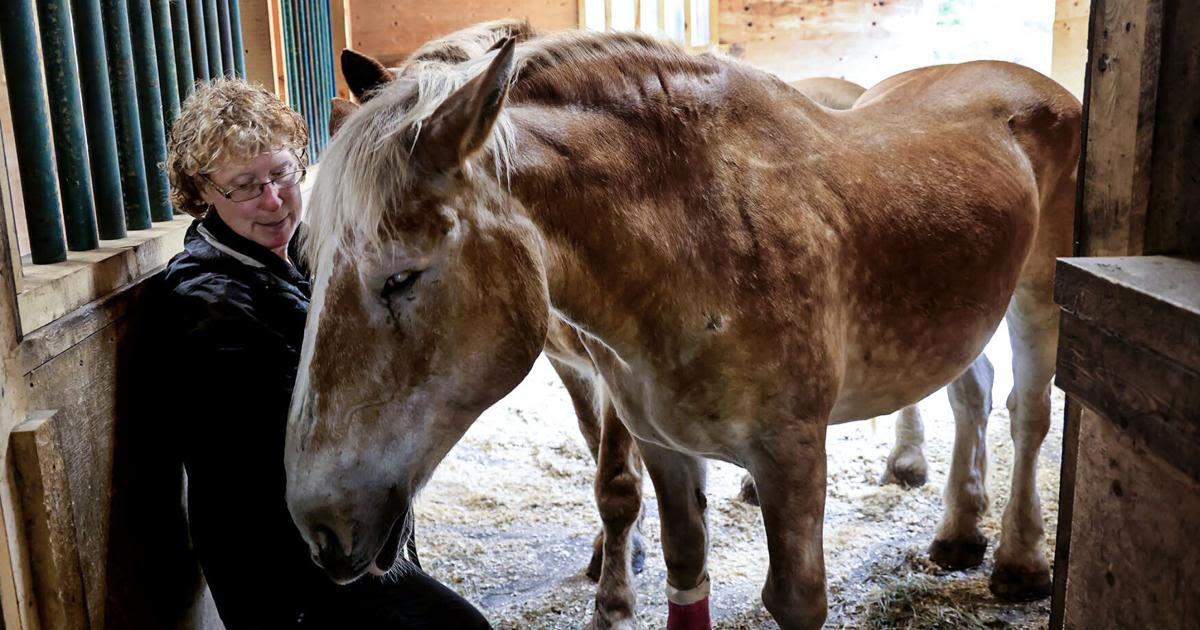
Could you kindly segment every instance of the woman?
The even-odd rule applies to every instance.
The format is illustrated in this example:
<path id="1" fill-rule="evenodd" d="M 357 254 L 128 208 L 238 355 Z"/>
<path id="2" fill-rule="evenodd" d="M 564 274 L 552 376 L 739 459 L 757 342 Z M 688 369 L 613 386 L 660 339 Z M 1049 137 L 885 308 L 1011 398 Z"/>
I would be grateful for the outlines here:
<path id="1" fill-rule="evenodd" d="M 219 613 L 227 628 L 345 628 L 488 627 L 475 607 L 415 567 L 415 548 L 409 539 L 407 560 L 384 578 L 367 577 L 347 586 L 337 586 L 315 565 L 286 508 L 283 461 L 284 431 L 310 297 L 309 273 L 297 254 L 302 233 L 300 184 L 306 172 L 308 132 L 302 118 L 267 91 L 234 79 L 201 84 L 184 104 L 171 132 L 167 165 L 175 208 L 197 217 L 185 235 L 185 250 L 170 261 L 165 276 L 173 326 L 169 349 L 200 384 L 180 405 L 184 465 L 188 474 L 188 511 L 192 541 Z"/>

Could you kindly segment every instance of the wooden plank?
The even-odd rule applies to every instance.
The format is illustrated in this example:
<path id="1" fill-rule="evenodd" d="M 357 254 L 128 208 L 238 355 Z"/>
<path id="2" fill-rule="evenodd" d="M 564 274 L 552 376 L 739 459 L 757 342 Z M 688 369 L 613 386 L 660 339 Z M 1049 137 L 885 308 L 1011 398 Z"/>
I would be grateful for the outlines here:
<path id="1" fill-rule="evenodd" d="M 1192 0 L 1165 0 L 1162 41 L 1162 62 L 1155 120 L 1153 159 L 1145 238 L 1145 252 L 1200 256 L 1200 159 L 1200 103 L 1200 24 L 1200 4 Z"/>
<path id="2" fill-rule="evenodd" d="M 1055 382 L 1060 387 L 1132 436 L 1141 447 L 1155 454 L 1188 476 L 1200 481 L 1200 373 L 1182 367 L 1157 353 L 1150 351 L 1065 312 L 1061 318 L 1060 341 Z"/>
<path id="3" fill-rule="evenodd" d="M 62 456 L 60 440 L 53 419 L 54 411 L 38 411 L 13 431 L 11 441 L 17 482 L 20 488 L 27 537 L 35 580 L 40 623 L 42 627 L 69 630 L 89 628 L 69 480 Z"/>
<path id="4" fill-rule="evenodd" d="M 286 70 L 287 62 L 283 48 L 284 34 L 283 36 L 282 14 L 280 0 L 266 0 L 268 11 L 268 20 L 270 31 L 270 45 L 274 77 L 273 88 L 277 96 L 286 103 L 291 104 L 288 92 L 288 79 Z"/>
<path id="5" fill-rule="evenodd" d="M 665 36 L 667 31 L 666 26 L 666 21 L 665 0 L 657 0 L 657 34 L 661 36 Z"/>
<path id="6" fill-rule="evenodd" d="M 18 296 L 22 329 L 27 334 L 89 303 L 147 275 L 164 264 L 176 253 L 182 250 L 183 235 L 193 219 L 181 215 L 169 222 L 155 224 L 151 229 L 138 231 L 127 238 L 101 242 L 101 248 L 85 252 L 70 252 L 67 261 L 50 265 L 26 266 L 25 271 L 25 288 Z"/>
<path id="7" fill-rule="evenodd" d="M 336 92 L 338 97 L 349 100 L 351 96 L 350 91 L 340 68 L 340 59 L 341 51 L 348 47 L 346 42 L 351 41 L 350 22 L 347 18 L 347 9 L 348 0 L 331 0 L 330 5 L 331 11 L 330 15 L 332 31 L 332 41 L 335 71 Z"/>
<path id="8" fill-rule="evenodd" d="M 271 29 L 269 3 L 262 0 L 244 0 L 238 3 L 242 29 L 242 38 L 245 61 L 246 80 L 259 84 L 269 89 L 274 89 L 276 82 L 271 42 Z"/>
<path id="9" fill-rule="evenodd" d="M 386 65 L 395 65 L 422 44 L 429 40 L 479 22 L 504 18 L 528 19 L 534 27 L 542 31 L 551 31 L 577 28 L 582 19 L 579 0 L 517 0 L 501 3 L 488 0 L 466 0 L 450 3 L 440 0 L 418 0 L 379 2 L 372 0 L 347 0 L 347 14 L 351 23 L 351 47 L 378 59 Z"/>
<path id="10" fill-rule="evenodd" d="M 1081 431 L 1087 447 L 1080 450 L 1075 499 L 1075 511 L 1066 628 L 1099 628 L 1178 629 L 1195 627 L 1195 620 L 1200 618 L 1200 599 L 1197 595 L 1197 585 L 1200 581 L 1200 548 L 1193 544 L 1196 523 L 1200 522 L 1200 485 L 1142 448 L 1138 441 L 1090 409 L 1083 410 Z"/>
<path id="11" fill-rule="evenodd" d="M 1055 300 L 1064 310 L 1128 344 L 1140 346 L 1156 353 L 1186 369 L 1200 372 L 1200 289 L 1200 261 L 1172 257 L 1144 256 L 1145 257 L 1085 258 L 1060 259 L 1056 269 Z"/>
<path id="12" fill-rule="evenodd" d="M 612 19 L 612 0 L 603 0 L 604 4 L 604 32 L 613 32 Z"/>
<path id="13" fill-rule="evenodd" d="M 0 439 L 0 610 L 4 628 L 13 629 L 32 628 L 36 622 L 36 614 L 27 595 L 32 589 L 32 577 L 25 551 L 23 529 L 14 525 L 22 522 L 21 508 L 15 496 L 13 482 L 9 473 L 7 440 Z M 20 338 L 19 310 L 16 279 L 20 272 L 20 266 L 15 264 L 0 265 L 0 436 L 8 436 L 15 425 L 26 417 L 27 404 L 18 354 Z M 0 196 L 0 231 L 9 236 L 15 231 L 9 224 L 11 195 Z M 17 253 L 12 240 L 7 236 L 0 239 L 0 261 L 14 260 Z M 2 176 L 6 183 L 9 177 L 6 171 Z M 8 148 L 7 142 L 0 142 L 0 146 Z"/>
<path id="14" fill-rule="evenodd" d="M 708 44 L 710 48 L 720 45 L 720 17 L 719 0 L 709 0 L 709 40 Z"/>
<path id="15" fill-rule="evenodd" d="M 1052 29 L 1052 47 L 1051 78 L 1061 84 L 1082 100 L 1087 57 L 1087 41 L 1090 4 L 1088 0 L 1057 0 L 1054 21 Z"/>
<path id="16" fill-rule="evenodd" d="M 1136 255 L 1142 253 L 1149 185 L 1159 71 L 1162 0 L 1096 0 L 1094 7 L 1096 14 L 1089 72 L 1089 105 L 1083 207 L 1077 228 L 1084 251 L 1091 255 Z"/>
<path id="17" fill-rule="evenodd" d="M 682 0 L 683 6 L 684 23 L 683 28 L 683 38 L 682 45 L 687 49 L 691 50 L 693 47 L 693 27 L 692 0 Z"/>

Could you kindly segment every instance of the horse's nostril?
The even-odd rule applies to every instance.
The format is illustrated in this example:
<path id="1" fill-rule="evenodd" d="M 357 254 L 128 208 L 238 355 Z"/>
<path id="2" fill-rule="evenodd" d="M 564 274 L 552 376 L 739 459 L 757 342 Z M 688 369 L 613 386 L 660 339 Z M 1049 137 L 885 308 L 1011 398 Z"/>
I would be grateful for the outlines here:
<path id="1" fill-rule="evenodd" d="M 321 559 L 329 558 L 332 556 L 336 558 L 342 555 L 342 548 L 336 534 L 328 527 L 323 525 L 319 525 L 314 528 L 314 535 L 317 548 L 317 555 Z M 324 566 L 324 564 L 318 559 L 318 564 Z"/>

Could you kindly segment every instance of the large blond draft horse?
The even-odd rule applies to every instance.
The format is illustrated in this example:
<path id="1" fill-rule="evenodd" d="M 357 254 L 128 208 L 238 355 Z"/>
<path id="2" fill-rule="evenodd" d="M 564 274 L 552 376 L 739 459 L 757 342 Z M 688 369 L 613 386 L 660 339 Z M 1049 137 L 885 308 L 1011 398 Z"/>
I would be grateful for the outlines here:
<path id="1" fill-rule="evenodd" d="M 581 432 L 598 466 L 595 489 L 598 507 L 618 511 L 618 515 L 601 515 L 624 523 L 630 503 L 606 501 L 612 483 L 619 494 L 640 493 L 641 462 L 632 446 L 632 439 L 617 418 L 577 331 L 557 317 L 551 317 L 544 351 L 571 398 Z M 341 70 L 349 88 L 360 104 L 369 101 L 377 91 L 398 78 L 431 63 L 459 64 L 479 57 L 509 37 L 523 43 L 539 35 L 527 21 L 507 19 L 477 24 L 428 42 L 405 59 L 399 66 L 390 68 L 372 57 L 350 49 L 341 51 Z M 628 576 L 620 560 L 624 546 L 632 544 L 632 570 L 640 573 L 645 558 L 639 524 L 626 535 L 623 531 L 597 535 L 586 574 L 601 583 L 597 595 L 600 608 L 611 611 L 633 601 Z M 911 486 L 925 484 L 927 466 L 922 452 L 923 428 L 916 405 L 903 409 L 896 423 L 896 445 L 889 456 L 881 482 Z M 788 84 L 821 105 L 840 110 L 849 109 L 866 88 L 838 78 L 818 77 L 792 81 Z M 335 97 L 329 123 L 332 136 L 359 105 Z M 757 497 L 751 476 L 744 477 L 741 499 L 757 505 Z M 605 545 L 610 549 L 608 556 L 615 560 L 607 572 L 602 571 Z M 604 458 L 599 450 L 604 443 Z"/>
<path id="2" fill-rule="evenodd" d="M 703 456 L 744 465 L 757 482 L 771 560 L 763 603 L 784 628 L 818 628 L 826 616 L 822 537 L 826 424 L 879 415 L 908 405 L 950 382 L 957 424 L 954 471 L 935 548 L 969 557 L 979 550 L 978 518 L 986 506 L 980 448 L 988 370 L 968 369 L 1006 313 L 1013 342 L 1015 386 L 1009 400 L 1016 451 L 1012 489 L 992 577 L 993 591 L 1015 597 L 1045 594 L 1049 579 L 1034 462 L 1047 427 L 1058 316 L 1050 298 L 1054 257 L 1070 250 L 1079 102 L 1045 76 L 1011 64 L 982 62 L 909 71 L 874 87 L 848 112 L 830 112 L 765 73 L 717 57 L 688 57 L 674 46 L 638 35 L 574 34 L 503 46 L 479 60 L 398 80 L 348 120 L 325 154 L 312 199 L 312 250 L 317 276 L 286 447 L 288 502 L 297 524 L 331 578 L 344 581 L 390 563 L 396 522 L 435 467 L 481 412 L 519 384 L 544 345 L 552 314 L 577 329 L 624 425 L 635 436 L 658 495 L 672 617 L 690 616 L 708 600 Z M 607 623 L 632 623 L 632 616 L 597 615 Z"/>

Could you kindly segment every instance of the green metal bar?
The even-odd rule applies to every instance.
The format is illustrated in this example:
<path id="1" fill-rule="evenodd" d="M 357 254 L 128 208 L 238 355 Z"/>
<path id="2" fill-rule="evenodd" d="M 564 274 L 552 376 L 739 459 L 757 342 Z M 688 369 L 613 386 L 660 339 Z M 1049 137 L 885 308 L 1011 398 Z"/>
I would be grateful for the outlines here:
<path id="1" fill-rule="evenodd" d="M 288 0 L 281 0 L 281 22 L 284 40 L 284 52 L 288 101 L 291 107 L 298 112 L 303 111 L 299 102 L 299 93 L 297 89 L 299 82 L 297 75 L 296 52 L 292 2 Z"/>
<path id="2" fill-rule="evenodd" d="M 99 245 L 96 224 L 95 207 L 91 192 L 91 179 L 88 165 L 88 154 L 74 41 L 71 31 L 69 10 L 66 0 L 38 0 L 38 21 L 42 43 L 42 58 L 45 70 L 59 186 L 62 201 L 64 226 L 68 248 L 74 252 L 94 249 Z"/>
<path id="3" fill-rule="evenodd" d="M 328 129 L 328 123 L 331 112 L 331 100 L 336 92 L 332 70 L 332 32 L 329 0 L 320 0 L 317 14 L 320 18 L 319 40 L 320 44 L 319 49 L 320 53 L 319 64 L 321 78 L 320 82 L 321 88 L 319 95 L 322 111 L 321 122 L 314 132 L 318 135 L 321 152 L 329 142 Z"/>
<path id="4" fill-rule="evenodd" d="M 192 59 L 191 36 L 189 25 L 188 10 L 186 0 L 169 0 L 173 31 L 173 39 L 175 46 L 175 61 L 179 93 L 178 97 L 181 103 L 193 92 L 196 78 L 193 68 Z"/>
<path id="5" fill-rule="evenodd" d="M 151 8 L 153 18 L 154 36 L 160 86 L 164 129 L 169 130 L 178 114 L 180 105 L 178 82 L 169 4 L 169 0 L 152 0 Z"/>
<path id="6" fill-rule="evenodd" d="M 301 75 L 303 79 L 301 88 L 305 106 L 304 115 L 310 130 L 316 125 L 314 113 L 314 94 L 312 76 L 312 27 L 309 19 L 308 2 L 304 0 L 299 0 L 297 4 L 299 9 L 297 16 L 297 26 L 300 44 L 299 49 L 301 65 Z M 315 159 L 318 149 L 315 138 L 310 132 L 309 141 L 310 153 Z"/>
<path id="7" fill-rule="evenodd" d="M 245 79 L 246 75 L 245 64 L 245 53 L 243 41 L 239 0 L 228 0 L 231 19 L 231 37 L 234 55 L 233 59 L 237 77 Z"/>
<path id="8" fill-rule="evenodd" d="M 187 0 L 188 21 L 190 26 L 191 42 L 190 42 L 195 80 L 207 80 L 214 76 L 210 70 L 208 59 L 207 39 L 205 31 L 204 0 Z"/>
<path id="9" fill-rule="evenodd" d="M 216 4 L 216 0 L 205 0 L 203 12 L 205 26 L 206 48 L 210 73 L 210 78 L 223 77 L 224 71 L 221 56 L 221 49 L 220 36 Z"/>
<path id="10" fill-rule="evenodd" d="M 121 181 L 108 65 L 106 61 L 105 43 L 99 5 L 93 0 L 72 0 L 73 22 L 81 83 L 93 192 L 100 239 L 119 239 L 127 236 L 123 203 Z"/>
<path id="11" fill-rule="evenodd" d="M 236 71 L 234 66 L 233 53 L 232 36 L 231 29 L 229 7 L 227 0 L 215 0 L 217 5 L 219 36 L 221 51 L 222 66 L 226 76 L 236 76 Z"/>
<path id="12" fill-rule="evenodd" d="M 37 264 L 59 262 L 66 259 L 66 247 L 62 232 L 61 208 L 57 194 L 53 159 L 51 155 L 51 131 L 44 100 L 32 3 L 28 0 L 9 0 L 0 4 L 0 52 L 3 56 L 14 128 L 14 135 L 33 262 Z"/>
<path id="13" fill-rule="evenodd" d="M 166 163 L 165 129 L 163 118 L 162 94 L 159 81 L 153 19 L 149 0 L 129 0 L 129 7 L 132 41 L 137 42 L 133 48 L 137 85 L 137 97 L 143 141 L 143 149 L 152 221 L 168 221 L 174 217 L 169 198 L 169 183 L 164 169 L 160 166 Z"/>
<path id="14" fill-rule="evenodd" d="M 134 230 L 149 229 L 151 225 L 151 207 L 147 184 L 138 102 L 136 92 L 133 54 L 129 28 L 127 0 L 101 0 L 114 112 L 114 125 L 116 131 L 126 223 L 127 227 Z"/>

